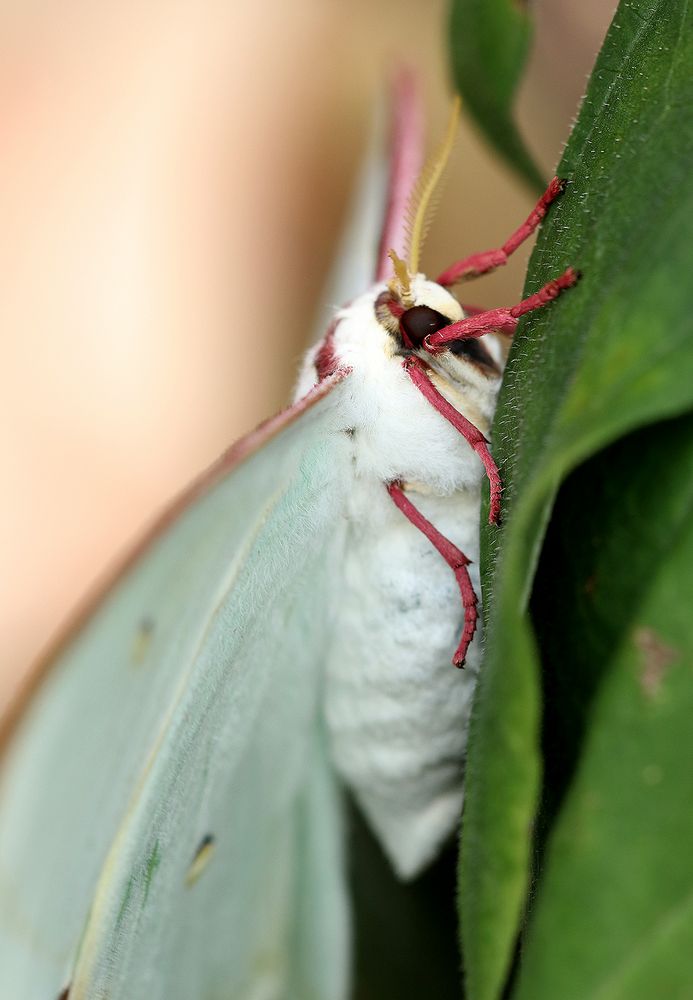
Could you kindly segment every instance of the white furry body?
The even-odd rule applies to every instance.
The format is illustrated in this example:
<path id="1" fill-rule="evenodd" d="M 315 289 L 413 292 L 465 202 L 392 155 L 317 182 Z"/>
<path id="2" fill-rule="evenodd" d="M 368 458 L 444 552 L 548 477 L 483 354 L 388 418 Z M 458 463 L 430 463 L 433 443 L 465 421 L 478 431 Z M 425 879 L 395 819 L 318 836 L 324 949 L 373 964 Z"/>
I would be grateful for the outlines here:
<path id="1" fill-rule="evenodd" d="M 356 796 L 400 876 L 415 876 L 431 859 L 459 820 L 463 791 L 463 760 L 472 695 L 479 667 L 481 638 L 479 629 L 469 649 L 464 670 L 456 670 L 450 661 L 463 627 L 463 610 L 453 573 L 425 536 L 395 507 L 384 485 L 398 479 L 417 508 L 473 561 L 470 574 L 478 597 L 479 507 L 483 465 L 467 443 L 418 391 L 403 369 L 394 338 L 375 317 L 374 304 L 384 286 L 377 286 L 339 313 L 332 346 L 339 363 L 351 368 L 349 407 L 339 419 L 352 441 L 352 474 L 342 512 L 348 521 L 331 645 L 326 664 L 325 709 L 335 766 Z M 471 363 L 448 354 L 435 364 L 435 386 L 484 433 L 488 433 L 500 380 L 480 373 Z M 461 307 L 445 289 L 417 275 L 413 286 L 417 304 L 427 304 L 455 321 L 463 316 Z M 319 345 L 307 355 L 297 395 L 302 395 L 316 380 L 314 361 Z M 496 361 L 501 362 L 502 348 L 491 334 L 483 342 Z"/>

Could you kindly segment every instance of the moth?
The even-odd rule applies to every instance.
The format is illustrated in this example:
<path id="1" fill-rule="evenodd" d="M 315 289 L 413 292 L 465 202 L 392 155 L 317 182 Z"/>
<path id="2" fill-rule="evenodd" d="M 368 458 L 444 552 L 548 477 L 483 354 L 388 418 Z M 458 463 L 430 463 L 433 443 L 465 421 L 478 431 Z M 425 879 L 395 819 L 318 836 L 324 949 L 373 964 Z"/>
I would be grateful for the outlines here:
<path id="1" fill-rule="evenodd" d="M 175 503 L 52 652 L 30 698 L 5 726 L 0 791 L 0 995 L 68 1000 L 211 997 L 340 999 L 349 993 L 349 907 L 345 889 L 341 784 L 350 787 L 399 876 L 413 878 L 431 860 L 460 819 L 466 732 L 481 653 L 478 562 L 480 497 L 483 481 L 490 481 L 490 521 L 500 517 L 501 482 L 489 448 L 490 428 L 509 341 L 521 315 L 545 305 L 576 280 L 571 268 L 517 306 L 486 311 L 464 308 L 449 289 L 456 283 L 498 268 L 536 228 L 563 187 L 555 178 L 525 223 L 498 249 L 466 257 L 431 281 L 419 269 L 430 202 L 453 143 L 458 111 L 416 185 L 422 145 L 412 86 L 402 83 L 395 110 L 385 215 L 372 284 L 337 312 L 325 336 L 304 358 L 294 404 L 236 444 Z"/>

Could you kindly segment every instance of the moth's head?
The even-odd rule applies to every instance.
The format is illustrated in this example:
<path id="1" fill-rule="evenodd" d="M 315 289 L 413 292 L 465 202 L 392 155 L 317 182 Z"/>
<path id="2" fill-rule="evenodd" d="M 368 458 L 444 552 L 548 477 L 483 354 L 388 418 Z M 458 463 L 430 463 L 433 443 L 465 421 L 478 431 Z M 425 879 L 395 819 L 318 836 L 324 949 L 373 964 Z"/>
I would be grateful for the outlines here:
<path id="1" fill-rule="evenodd" d="M 429 227 L 439 182 L 450 155 L 456 135 L 460 104 L 456 98 L 446 133 L 439 147 L 427 162 L 411 194 L 407 214 L 407 251 L 405 260 L 392 249 L 388 254 L 392 263 L 392 274 L 385 291 L 380 292 L 374 304 L 376 317 L 392 339 L 396 354 L 416 352 L 423 357 L 435 355 L 437 361 L 453 375 L 470 376 L 470 369 L 483 379 L 497 379 L 501 377 L 506 351 L 501 339 L 492 334 L 479 338 L 455 339 L 434 351 L 428 341 L 429 336 L 465 318 L 463 307 L 441 280 L 432 281 L 418 270 L 424 240 Z"/>
<path id="2" fill-rule="evenodd" d="M 427 339 L 430 335 L 458 322 L 465 317 L 464 309 L 448 288 L 419 273 L 410 278 L 409 293 L 405 301 L 393 291 L 391 285 L 377 296 L 374 306 L 377 319 L 390 336 L 395 355 L 415 353 L 465 381 L 472 377 L 474 381 L 500 379 L 507 352 L 506 338 L 488 334 L 480 338 L 455 339 L 433 354 L 428 351 Z"/>

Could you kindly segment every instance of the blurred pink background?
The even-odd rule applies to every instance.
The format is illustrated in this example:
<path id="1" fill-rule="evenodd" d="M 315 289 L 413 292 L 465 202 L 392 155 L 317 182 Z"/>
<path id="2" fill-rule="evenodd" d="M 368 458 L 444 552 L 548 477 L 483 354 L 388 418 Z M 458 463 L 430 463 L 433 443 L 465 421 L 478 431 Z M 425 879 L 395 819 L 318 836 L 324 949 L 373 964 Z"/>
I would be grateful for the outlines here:
<path id="1" fill-rule="evenodd" d="M 166 500 L 237 436 L 285 403 L 312 321 L 369 129 L 371 112 L 392 64 L 404 59 L 423 75 L 431 141 L 437 140 L 450 107 L 444 39 L 448 5 L 440 0 L 353 0 L 349 6 L 320 0 L 231 4 L 75 2 L 61 5 L 6 1 L 0 10 L 0 325 L 2 333 L 3 478 L 0 518 L 2 553 L 0 709 L 63 617 Z M 528 142 L 548 175 L 557 160 L 615 2 L 544 0 L 535 4 L 537 31 L 531 66 L 520 97 L 519 116 Z M 532 195 L 494 158 L 466 122 L 424 258 L 435 271 L 464 254 L 500 243 L 532 207 Z M 475 286 L 474 300 L 491 305 L 514 301 L 520 291 L 528 250 L 505 271 Z"/>

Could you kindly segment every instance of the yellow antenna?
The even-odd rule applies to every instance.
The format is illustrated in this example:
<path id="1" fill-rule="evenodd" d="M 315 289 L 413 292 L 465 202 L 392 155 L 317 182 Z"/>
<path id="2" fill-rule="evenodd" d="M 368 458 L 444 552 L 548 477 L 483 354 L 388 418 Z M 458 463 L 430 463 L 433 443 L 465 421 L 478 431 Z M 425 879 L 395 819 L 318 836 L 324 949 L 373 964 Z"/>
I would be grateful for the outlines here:
<path id="1" fill-rule="evenodd" d="M 460 96 L 456 96 L 443 140 L 426 163 L 412 193 L 408 210 L 409 230 L 409 268 L 412 274 L 418 274 L 420 255 L 431 219 L 429 211 L 434 193 L 449 159 L 454 143 L 459 120 L 461 104 Z"/>
<path id="2" fill-rule="evenodd" d="M 413 297 L 411 293 L 411 278 L 405 261 L 399 257 L 394 250 L 389 250 L 388 255 L 392 261 L 395 274 L 389 285 L 391 293 L 400 299 L 403 305 L 408 308 L 413 304 Z"/>

